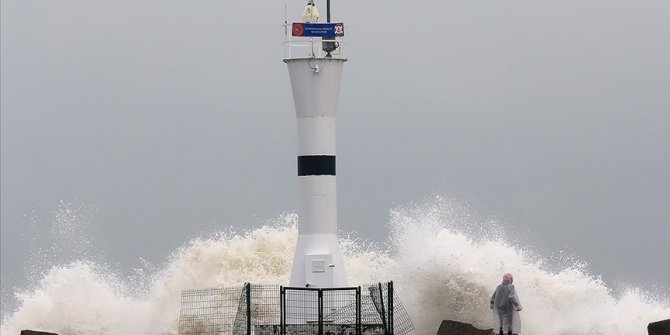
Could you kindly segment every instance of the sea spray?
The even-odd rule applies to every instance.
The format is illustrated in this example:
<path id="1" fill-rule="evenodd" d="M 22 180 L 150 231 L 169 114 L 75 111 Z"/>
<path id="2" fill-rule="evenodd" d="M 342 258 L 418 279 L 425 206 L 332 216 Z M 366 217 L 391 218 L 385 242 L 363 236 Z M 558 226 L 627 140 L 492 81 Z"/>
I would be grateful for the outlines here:
<path id="1" fill-rule="evenodd" d="M 513 272 L 524 309 L 521 313 L 523 334 L 542 335 L 581 334 L 642 334 L 648 322 L 670 317 L 670 305 L 666 296 L 653 300 L 641 290 L 632 289 L 616 298 L 599 278 L 589 275 L 583 263 L 559 267 L 541 257 L 541 253 L 514 245 L 496 221 L 473 214 L 467 203 L 443 197 L 432 197 L 421 202 L 391 210 L 390 235 L 383 245 L 343 234 L 341 243 L 350 285 L 393 280 L 402 302 L 412 317 L 418 334 L 434 334 L 442 320 L 447 318 L 470 323 L 483 328 L 490 327 L 489 297 L 504 272 Z M 21 329 L 38 328 L 65 335 L 74 334 L 176 334 L 181 289 L 240 285 L 245 282 L 279 284 L 288 282 L 297 234 L 297 215 L 288 213 L 261 227 L 242 233 L 226 232 L 191 240 L 173 253 L 158 271 L 137 271 L 132 278 L 121 278 L 103 264 L 90 261 L 76 261 L 50 268 L 31 289 L 18 294 L 20 308 L 3 318 L 1 334 L 18 334 Z"/>
<path id="2" fill-rule="evenodd" d="M 102 264 L 103 257 L 93 246 L 95 245 L 94 234 L 97 228 L 95 218 L 98 211 L 97 206 L 87 203 L 78 203 L 73 200 L 60 200 L 53 211 L 44 217 L 39 215 L 34 211 L 25 217 L 24 227 L 27 233 L 22 236 L 22 242 L 28 246 L 30 251 L 30 258 L 25 267 L 29 283 L 33 286 L 39 282 L 46 273 L 55 267 L 66 265 L 73 262 L 86 261 Z"/>
<path id="3" fill-rule="evenodd" d="M 17 295 L 21 305 L 17 311 L 4 318 L 0 332 L 11 334 L 27 328 L 37 328 L 53 331 L 62 335 L 75 334 L 177 334 L 180 297 L 182 289 L 235 286 L 248 282 L 259 284 L 284 284 L 288 282 L 297 235 L 297 214 L 285 214 L 270 224 L 244 233 L 221 232 L 205 238 L 195 238 L 173 253 L 163 269 L 145 278 L 136 278 L 143 273 L 139 272 L 129 280 L 123 281 L 107 269 L 91 262 L 78 262 L 52 268 L 37 285 L 35 289 Z M 366 284 L 379 269 L 391 261 L 385 253 L 377 250 L 374 245 L 351 237 L 343 237 L 342 244 L 350 280 Z M 139 292 L 136 283 L 149 282 L 144 292 Z"/>
<path id="4" fill-rule="evenodd" d="M 18 293 L 20 308 L 3 322 L 0 334 L 19 334 L 21 329 L 40 329 L 56 331 L 60 334 L 139 334 L 138 329 L 144 329 L 147 317 L 151 312 L 151 307 L 145 302 L 123 294 L 123 284 L 118 278 L 92 263 L 76 262 L 66 266 L 59 266 L 51 269 L 40 282 L 37 288 L 29 292 Z"/>
<path id="5" fill-rule="evenodd" d="M 442 319 L 450 319 L 470 323 L 481 328 L 491 328 L 491 312 L 487 306 L 494 287 L 501 282 L 503 272 L 512 272 L 515 276 L 515 284 L 524 306 L 521 316 L 523 334 L 643 334 L 649 321 L 664 319 L 670 316 L 669 299 L 652 301 L 638 290 L 631 290 L 616 299 L 599 277 L 588 275 L 584 262 L 575 262 L 573 267 L 550 268 L 552 262 L 541 258 L 537 253 L 509 243 L 502 228 L 494 222 L 471 214 L 467 204 L 443 197 L 432 197 L 421 203 L 393 210 L 391 219 L 393 255 L 397 268 L 393 277 L 414 320 L 419 334 L 433 334 Z"/>

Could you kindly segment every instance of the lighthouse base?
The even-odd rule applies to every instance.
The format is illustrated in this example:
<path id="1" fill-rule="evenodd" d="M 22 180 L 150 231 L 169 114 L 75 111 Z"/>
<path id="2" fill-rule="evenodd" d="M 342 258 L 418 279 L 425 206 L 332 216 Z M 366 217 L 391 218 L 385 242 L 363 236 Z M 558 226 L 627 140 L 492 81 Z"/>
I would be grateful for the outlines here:
<path id="1" fill-rule="evenodd" d="M 347 287 L 346 276 L 344 269 L 344 262 L 340 251 L 338 238 L 336 234 L 301 234 L 298 238 L 293 264 L 290 282 L 289 286 L 298 287 L 316 287 L 320 288 L 337 287 Z"/>

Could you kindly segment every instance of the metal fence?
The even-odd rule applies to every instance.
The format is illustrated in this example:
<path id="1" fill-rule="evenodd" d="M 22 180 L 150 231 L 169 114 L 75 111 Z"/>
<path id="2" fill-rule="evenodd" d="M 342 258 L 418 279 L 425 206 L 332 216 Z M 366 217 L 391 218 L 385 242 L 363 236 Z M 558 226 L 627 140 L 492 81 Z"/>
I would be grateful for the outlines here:
<path id="1" fill-rule="evenodd" d="M 278 324 L 280 312 L 279 296 L 280 286 L 276 285 L 257 285 L 248 283 L 243 286 L 222 288 L 186 290 L 182 292 L 179 325 L 179 334 L 198 335 L 230 334 L 239 335 L 251 334 L 254 325 L 269 324 Z"/>
<path id="2" fill-rule="evenodd" d="M 311 288 L 281 287 L 281 323 L 280 331 L 281 335 L 300 333 L 319 334 L 347 334 L 362 335 L 361 310 L 361 287 L 335 288 Z"/>
<path id="3" fill-rule="evenodd" d="M 412 322 L 393 288 L 393 282 L 387 282 L 355 287 L 337 288 L 319 288 L 283 287 L 276 285 L 259 285 L 247 283 L 243 286 L 215 289 L 184 290 L 182 296 L 179 326 L 179 335 L 302 335 L 313 334 L 326 335 L 330 334 L 351 335 L 406 335 L 414 329 Z"/>

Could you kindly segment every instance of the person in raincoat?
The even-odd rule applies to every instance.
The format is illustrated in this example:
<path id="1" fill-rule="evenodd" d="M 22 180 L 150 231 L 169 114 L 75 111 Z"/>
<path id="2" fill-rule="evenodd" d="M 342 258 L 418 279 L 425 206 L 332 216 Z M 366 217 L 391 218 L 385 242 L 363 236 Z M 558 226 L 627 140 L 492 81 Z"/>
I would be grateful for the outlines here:
<path id="1" fill-rule="evenodd" d="M 508 335 L 520 333 L 520 318 L 518 312 L 522 310 L 522 306 L 513 284 L 513 277 L 511 273 L 506 273 L 503 277 L 503 282 L 499 285 L 498 285 L 491 298 L 490 303 L 490 307 L 493 311 L 494 325 L 494 331 L 497 329 L 500 335 L 504 335 L 505 330 Z"/>

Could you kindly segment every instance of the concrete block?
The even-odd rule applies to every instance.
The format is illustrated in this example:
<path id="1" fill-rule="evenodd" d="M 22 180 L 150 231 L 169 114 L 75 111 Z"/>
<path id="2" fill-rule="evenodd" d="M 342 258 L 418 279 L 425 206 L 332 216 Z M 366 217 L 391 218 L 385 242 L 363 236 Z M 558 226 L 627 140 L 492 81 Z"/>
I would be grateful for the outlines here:
<path id="1" fill-rule="evenodd" d="M 647 328 L 648 332 L 649 335 L 670 335 L 670 319 L 666 319 L 668 320 L 664 320 L 650 323 Z"/>
<path id="2" fill-rule="evenodd" d="M 489 329 L 485 330 L 479 329 L 469 324 L 450 320 L 443 320 L 437 332 L 437 335 L 491 335 L 494 329 Z"/>

